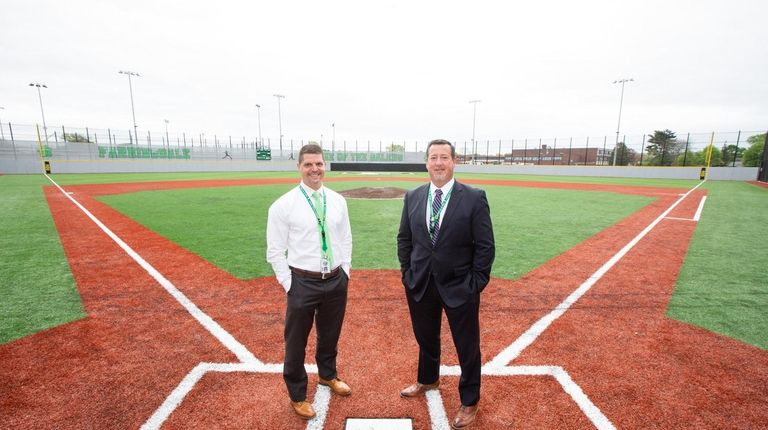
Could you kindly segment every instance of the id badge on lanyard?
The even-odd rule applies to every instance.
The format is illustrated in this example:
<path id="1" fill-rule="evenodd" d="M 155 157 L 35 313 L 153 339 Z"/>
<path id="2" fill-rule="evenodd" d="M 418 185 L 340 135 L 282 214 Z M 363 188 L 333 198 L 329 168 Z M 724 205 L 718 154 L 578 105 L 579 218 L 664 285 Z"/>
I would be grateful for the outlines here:
<path id="1" fill-rule="evenodd" d="M 321 260 L 321 273 L 326 274 L 330 273 L 330 265 L 329 260 L 327 254 L 323 253 Z"/>

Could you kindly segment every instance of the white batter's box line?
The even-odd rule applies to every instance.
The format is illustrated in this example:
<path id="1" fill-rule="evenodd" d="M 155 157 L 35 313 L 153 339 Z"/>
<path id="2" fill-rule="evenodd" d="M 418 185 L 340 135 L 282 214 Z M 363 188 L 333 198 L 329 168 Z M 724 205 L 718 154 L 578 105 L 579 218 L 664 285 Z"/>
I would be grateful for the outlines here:
<path id="1" fill-rule="evenodd" d="M 497 366 L 490 362 L 482 367 L 481 374 L 488 376 L 544 376 L 553 377 L 560 385 L 565 393 L 570 396 L 585 415 L 598 430 L 616 430 L 611 422 L 588 397 L 561 366 L 549 365 L 529 365 Z M 448 429 L 449 425 L 440 395 L 438 390 L 429 390 L 427 394 L 428 405 L 432 422 L 432 430 Z M 440 365 L 440 376 L 461 376 L 461 370 L 458 365 Z"/>
<path id="2" fill-rule="evenodd" d="M 580 409 L 598 430 L 615 430 L 615 426 L 611 422 L 572 379 L 565 369 L 560 366 L 548 365 L 528 365 L 496 367 L 486 365 L 483 368 L 483 374 L 490 376 L 548 376 L 552 377 L 559 383 L 562 388 L 574 401 Z"/>
<path id="3" fill-rule="evenodd" d="M 283 363 L 263 363 L 258 360 L 245 363 L 216 363 L 202 362 L 197 365 L 188 373 L 147 421 L 141 426 L 141 430 L 151 430 L 158 429 L 178 407 L 189 393 L 207 372 L 232 373 L 238 372 L 272 374 L 282 374 L 283 368 Z M 315 395 L 316 410 L 323 409 L 324 413 L 327 411 L 330 394 L 323 407 L 323 396 Z M 308 373 L 317 374 L 317 364 L 305 364 L 305 368 Z M 318 386 L 318 393 L 322 393 L 322 389 L 327 387 Z M 311 421 L 317 421 L 320 417 L 319 411 L 318 416 Z"/>

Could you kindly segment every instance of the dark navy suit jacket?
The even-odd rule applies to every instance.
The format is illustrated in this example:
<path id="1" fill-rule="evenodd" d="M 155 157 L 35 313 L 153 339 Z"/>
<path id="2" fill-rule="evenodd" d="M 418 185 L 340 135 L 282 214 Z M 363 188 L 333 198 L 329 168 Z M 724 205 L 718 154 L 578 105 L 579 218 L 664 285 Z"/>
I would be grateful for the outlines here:
<path id="1" fill-rule="evenodd" d="M 409 191 L 404 198 L 404 204 L 398 236 L 398 256 L 401 268 L 403 285 L 415 301 L 419 302 L 423 296 L 429 281 L 433 281 L 444 303 L 451 308 L 461 306 L 483 290 L 489 282 L 492 264 L 495 257 L 495 245 L 489 206 L 484 190 L 471 187 L 455 181 L 450 199 L 446 207 L 435 247 L 431 242 L 426 221 L 426 214 L 429 183 Z"/>

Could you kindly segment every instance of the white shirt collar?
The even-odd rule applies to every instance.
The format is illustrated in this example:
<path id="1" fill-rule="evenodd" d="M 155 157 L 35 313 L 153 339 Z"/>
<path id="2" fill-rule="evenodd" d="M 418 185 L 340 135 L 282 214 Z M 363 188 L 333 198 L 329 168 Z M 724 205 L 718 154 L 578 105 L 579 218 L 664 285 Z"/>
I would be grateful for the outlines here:
<path id="1" fill-rule="evenodd" d="M 448 192 L 451 191 L 455 181 L 455 178 L 453 178 L 442 187 L 439 187 L 444 195 L 447 195 Z M 434 185 L 434 183 L 430 182 L 430 193 L 434 195 L 436 189 L 438 189 L 439 188 Z"/>
<path id="2" fill-rule="evenodd" d="M 315 191 L 320 192 L 321 195 L 324 194 L 324 185 L 321 185 L 320 189 L 316 190 L 313 189 L 305 184 L 301 180 L 300 184 L 300 188 L 301 186 L 307 194 L 311 196 Z"/>

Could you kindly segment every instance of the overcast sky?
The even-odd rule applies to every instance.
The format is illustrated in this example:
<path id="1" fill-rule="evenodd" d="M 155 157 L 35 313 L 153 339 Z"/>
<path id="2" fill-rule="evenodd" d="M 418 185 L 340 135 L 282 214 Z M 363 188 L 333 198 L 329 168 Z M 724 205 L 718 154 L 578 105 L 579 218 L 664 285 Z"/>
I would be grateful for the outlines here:
<path id="1" fill-rule="evenodd" d="M 32 124 L 41 121 L 38 94 L 28 83 L 46 83 L 42 93 L 47 126 L 132 129 L 128 76 L 118 74 L 119 69 L 141 74 L 132 80 L 138 130 L 164 131 L 166 118 L 170 131 L 253 137 L 258 135 L 257 103 L 263 138 L 278 139 L 278 104 L 275 94 L 281 94 L 282 131 L 285 139 L 330 140 L 335 126 L 336 141 L 360 139 L 424 141 L 439 137 L 470 141 L 473 131 L 473 100 L 478 100 L 474 132 L 478 140 L 616 135 L 621 88 L 616 79 L 634 78 L 625 88 L 621 124 L 621 134 L 638 135 L 667 128 L 679 133 L 716 131 L 765 130 L 768 125 L 768 3 L 764 0 L 698 1 L 417 1 L 316 1 L 4 0 L 0 9 L 0 112 L 2 123 Z"/>

